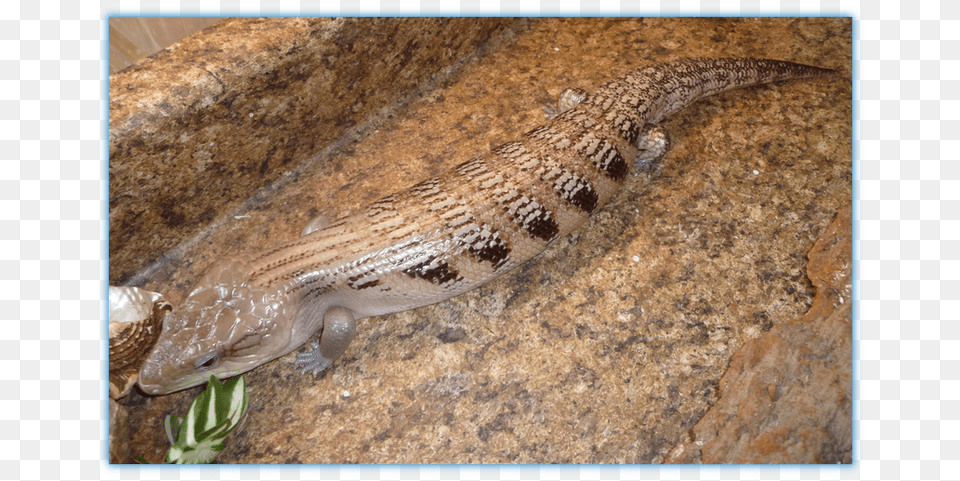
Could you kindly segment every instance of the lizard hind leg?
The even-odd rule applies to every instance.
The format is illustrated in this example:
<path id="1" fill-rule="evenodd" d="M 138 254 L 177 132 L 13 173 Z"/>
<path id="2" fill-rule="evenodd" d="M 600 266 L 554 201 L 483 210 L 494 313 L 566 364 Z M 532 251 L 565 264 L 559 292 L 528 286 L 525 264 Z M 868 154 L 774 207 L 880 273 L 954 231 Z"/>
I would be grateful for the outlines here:
<path id="1" fill-rule="evenodd" d="M 316 231 L 324 228 L 328 226 L 331 222 L 327 216 L 323 215 L 319 215 L 311 219 L 304 227 L 301 232 L 301 237 L 306 236 Z"/>
<path id="2" fill-rule="evenodd" d="M 638 153 L 634 163 L 634 167 L 638 173 L 643 172 L 648 174 L 659 165 L 659 162 L 664 156 L 670 148 L 670 141 L 668 133 L 660 125 L 646 125 L 641 134 L 637 142 Z"/>
<path id="3" fill-rule="evenodd" d="M 544 117 L 548 119 L 552 119 L 569 110 L 575 107 L 585 99 L 587 94 L 584 90 L 577 88 L 566 88 L 561 94 L 555 104 L 547 104 L 542 108 L 545 113 Z"/>
<path id="4" fill-rule="evenodd" d="M 644 172 L 648 174 L 657 166 L 670 147 L 669 134 L 659 125 L 647 124 L 641 132 L 637 142 L 638 154 L 634 162 L 634 167 L 637 172 Z M 585 100 L 588 95 L 584 90 L 577 88 L 567 88 L 561 94 L 556 103 L 544 106 L 544 110 L 546 119 L 552 119 L 574 108 Z"/>
<path id="5" fill-rule="evenodd" d="M 304 374 L 311 371 L 316 375 L 331 366 L 333 362 L 343 354 L 356 334 L 356 319 L 352 310 L 343 307 L 335 306 L 326 310 L 323 316 L 323 326 L 319 342 L 315 341 L 310 343 L 312 350 L 297 354 L 297 358 L 294 363 L 300 366 Z"/>

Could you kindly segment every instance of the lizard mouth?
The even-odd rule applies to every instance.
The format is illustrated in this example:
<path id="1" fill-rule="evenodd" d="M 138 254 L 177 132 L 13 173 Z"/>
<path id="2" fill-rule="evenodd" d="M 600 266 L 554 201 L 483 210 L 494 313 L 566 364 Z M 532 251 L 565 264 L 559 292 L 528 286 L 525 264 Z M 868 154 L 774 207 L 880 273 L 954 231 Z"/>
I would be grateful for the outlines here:
<path id="1" fill-rule="evenodd" d="M 218 368 L 214 369 L 189 370 L 179 369 L 175 365 L 156 362 L 149 358 L 141 367 L 138 378 L 138 384 L 143 392 L 149 395 L 163 395 L 186 389 L 206 383 L 212 375 L 220 379 L 226 379 L 242 373 L 251 368 L 243 363 L 221 363 Z"/>
<path id="2" fill-rule="evenodd" d="M 145 366 L 141 370 L 140 376 L 138 382 L 141 389 L 144 393 L 155 396 L 168 394 L 202 384 L 209 379 L 210 373 L 195 373 L 192 375 L 185 376 L 175 381 L 170 381 L 171 377 L 156 376 Z M 216 377 L 229 377 L 230 374 L 223 376 Z"/>
<path id="3" fill-rule="evenodd" d="M 158 395 L 168 394 L 174 391 L 165 391 L 161 385 L 155 384 L 151 384 L 147 383 L 139 382 L 140 389 L 146 394 L 155 396 Z"/>

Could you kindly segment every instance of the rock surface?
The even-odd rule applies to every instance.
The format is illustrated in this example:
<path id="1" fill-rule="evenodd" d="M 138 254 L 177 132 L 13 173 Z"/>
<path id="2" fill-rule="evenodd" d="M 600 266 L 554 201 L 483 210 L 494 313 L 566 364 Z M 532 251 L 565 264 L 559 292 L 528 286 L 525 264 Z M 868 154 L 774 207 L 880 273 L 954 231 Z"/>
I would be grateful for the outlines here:
<path id="1" fill-rule="evenodd" d="M 776 326 L 758 338 L 747 342 L 731 359 L 730 367 L 719 382 L 720 399 L 694 427 L 692 438 L 674 449 L 667 461 L 672 463 L 749 464 L 776 463 L 852 463 L 852 241 L 851 211 L 848 207 L 840 213 L 809 254 L 808 274 L 817 291 L 812 308 L 802 317 Z"/>
<path id="2" fill-rule="evenodd" d="M 360 321 L 357 340 L 322 377 L 301 376 L 286 357 L 246 374 L 251 412 L 218 460 L 225 463 L 656 463 L 668 461 L 720 397 L 721 379 L 742 346 L 810 310 L 816 290 L 805 275 L 806 255 L 841 211 L 852 204 L 851 84 L 842 78 L 779 83 L 730 93 L 700 102 L 665 122 L 674 146 L 657 171 L 631 178 L 613 200 L 581 228 L 517 270 L 472 292 L 425 308 Z M 591 91 L 605 81 L 641 65 L 693 56 L 749 56 L 785 59 L 838 69 L 850 77 L 853 27 L 849 18 L 534 19 L 508 30 L 499 46 L 471 59 L 436 88 L 425 89 L 361 134 L 317 150 L 322 155 L 285 164 L 267 163 L 266 175 L 286 180 L 282 188 L 266 188 L 246 201 L 229 203 L 212 215 L 188 211 L 184 219 L 222 219 L 201 230 L 199 223 L 155 246 L 129 242 L 124 258 L 163 259 L 163 267 L 136 271 L 111 263 L 111 274 L 163 293 L 176 305 L 205 267 L 219 257 L 296 237 L 304 223 L 320 212 L 334 219 L 393 191 L 428 178 L 537 126 L 544 119 L 540 107 L 571 85 Z M 150 399 L 130 397 L 123 440 L 136 448 L 112 462 L 130 462 L 135 455 L 157 463 L 167 449 L 162 424 L 165 414 L 183 414 L 198 389 Z M 809 435 L 803 460 L 832 460 Z M 823 419 L 806 418 L 789 432 L 828 430 Z M 154 219 L 148 231 L 179 230 L 177 223 Z M 111 197 L 137 203 L 135 194 L 116 189 L 111 176 Z M 333 107 L 346 113 L 356 101 Z M 713 459 L 708 452 L 689 461 Z"/>

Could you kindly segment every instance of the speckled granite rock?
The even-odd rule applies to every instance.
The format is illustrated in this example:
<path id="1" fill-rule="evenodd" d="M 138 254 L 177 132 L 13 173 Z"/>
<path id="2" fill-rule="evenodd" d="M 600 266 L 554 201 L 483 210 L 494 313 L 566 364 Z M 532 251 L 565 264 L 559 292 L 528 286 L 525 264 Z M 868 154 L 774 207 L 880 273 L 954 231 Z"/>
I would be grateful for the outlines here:
<path id="1" fill-rule="evenodd" d="M 247 373 L 251 409 L 244 428 L 233 435 L 218 461 L 233 463 L 662 463 L 718 399 L 718 385 L 733 356 L 745 343 L 809 310 L 815 290 L 804 275 L 805 255 L 840 211 L 851 204 L 851 87 L 848 80 L 834 79 L 768 85 L 705 100 L 665 122 L 674 146 L 657 172 L 630 178 L 620 193 L 584 226 L 514 272 L 465 295 L 421 309 L 360 321 L 357 340 L 323 377 L 302 377 L 289 363 L 292 355 Z M 203 268 L 219 256 L 295 237 L 306 220 L 321 212 L 334 219 L 393 191 L 443 171 L 541 123 L 541 107 L 570 85 L 590 89 L 639 65 L 691 56 L 752 56 L 787 59 L 850 71 L 852 34 L 850 18 L 672 19 L 613 19 L 545 19 L 534 21 L 508 45 L 467 64 L 455 78 L 397 111 L 371 136 L 329 154 L 284 186 L 181 252 L 184 262 L 145 278 L 145 286 L 178 300 Z M 196 390 L 147 400 L 130 412 L 131 442 L 148 461 L 163 458 L 163 415 L 184 412 Z"/>
<path id="2" fill-rule="evenodd" d="M 731 359 L 730 368 L 719 382 L 720 399 L 694 427 L 692 438 L 673 450 L 667 462 L 686 463 L 690 462 L 747 464 L 766 463 L 852 463 L 852 249 L 851 212 L 848 208 L 839 213 L 835 222 L 826 230 L 809 255 L 808 274 L 817 289 L 812 308 L 803 317 L 775 326 L 760 337 L 750 341 Z"/>

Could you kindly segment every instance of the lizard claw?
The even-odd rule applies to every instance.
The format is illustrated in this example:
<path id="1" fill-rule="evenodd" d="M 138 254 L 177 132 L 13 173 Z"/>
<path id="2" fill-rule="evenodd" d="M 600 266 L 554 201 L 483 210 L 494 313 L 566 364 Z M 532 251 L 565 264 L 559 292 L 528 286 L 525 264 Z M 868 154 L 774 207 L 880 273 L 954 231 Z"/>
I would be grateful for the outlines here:
<path id="1" fill-rule="evenodd" d="M 293 363 L 300 366 L 303 374 L 310 372 L 318 374 L 332 365 L 333 361 L 325 358 L 320 353 L 319 344 L 316 340 L 310 343 L 312 350 L 297 354 L 297 358 Z"/>

